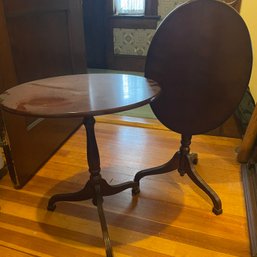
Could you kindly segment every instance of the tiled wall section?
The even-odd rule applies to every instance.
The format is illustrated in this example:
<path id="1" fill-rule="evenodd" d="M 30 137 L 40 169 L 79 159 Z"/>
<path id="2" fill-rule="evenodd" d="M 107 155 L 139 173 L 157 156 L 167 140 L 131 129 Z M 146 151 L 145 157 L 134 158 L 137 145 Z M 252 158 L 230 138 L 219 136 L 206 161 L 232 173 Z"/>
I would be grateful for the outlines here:
<path id="1" fill-rule="evenodd" d="M 141 55 L 145 56 L 146 55 L 152 38 L 155 32 L 155 30 L 148 29 L 142 30 L 144 29 L 126 29 L 114 28 L 114 52 L 117 56 L 117 54 L 122 55 Z"/>
<path id="2" fill-rule="evenodd" d="M 114 28 L 113 34 L 114 36 L 114 53 L 117 55 L 139 55 L 146 56 L 151 40 L 156 30 L 146 29 L 126 29 Z M 159 0 L 158 7 L 158 13 L 162 19 L 172 10 L 179 5 L 187 1 L 188 0 Z"/>
<path id="3" fill-rule="evenodd" d="M 162 20 L 171 10 L 172 10 L 178 6 L 188 1 L 189 0 L 159 0 L 158 3 L 158 13 L 161 17 Z"/>

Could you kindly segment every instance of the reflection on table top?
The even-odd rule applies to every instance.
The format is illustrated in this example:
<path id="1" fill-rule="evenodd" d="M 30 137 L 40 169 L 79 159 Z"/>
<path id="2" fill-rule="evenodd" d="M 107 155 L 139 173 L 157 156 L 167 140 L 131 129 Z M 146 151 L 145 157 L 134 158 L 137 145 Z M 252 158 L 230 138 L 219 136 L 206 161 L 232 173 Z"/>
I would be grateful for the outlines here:
<path id="1" fill-rule="evenodd" d="M 152 101 L 159 93 L 160 89 L 157 83 L 151 80 L 138 76 L 123 74 L 80 74 L 78 75 L 69 75 L 49 78 L 33 81 L 16 86 L 6 91 L 0 96 L 2 108 L 7 111 L 18 114 L 30 116 L 51 117 L 78 117 L 91 115 L 93 116 L 117 112 L 130 109 L 141 106 Z"/>

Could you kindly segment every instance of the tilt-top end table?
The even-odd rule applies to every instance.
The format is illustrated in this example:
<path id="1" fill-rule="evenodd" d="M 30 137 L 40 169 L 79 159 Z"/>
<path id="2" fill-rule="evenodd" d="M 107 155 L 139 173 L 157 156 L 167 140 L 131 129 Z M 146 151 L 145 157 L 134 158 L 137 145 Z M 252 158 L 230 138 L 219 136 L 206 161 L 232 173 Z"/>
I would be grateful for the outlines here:
<path id="1" fill-rule="evenodd" d="M 83 189 L 75 193 L 59 194 L 52 196 L 48 203 L 48 210 L 53 211 L 56 207 L 56 202 L 61 201 L 79 201 L 91 199 L 97 207 L 103 235 L 107 257 L 113 256 L 112 250 L 103 208 L 103 196 L 113 195 L 129 188 L 135 189 L 138 183 L 130 181 L 117 185 L 110 185 L 101 177 L 100 170 L 100 158 L 94 130 L 95 121 L 94 116 L 108 114 L 127 110 L 141 106 L 151 102 L 158 96 L 160 89 L 158 85 L 154 81 L 138 76 L 122 74 L 81 74 L 79 75 L 71 75 L 49 78 L 30 82 L 19 85 L 4 92 L 1 96 L 1 106 L 3 110 L 20 115 L 47 118 L 64 118 L 83 117 L 83 123 L 86 129 L 87 139 L 87 155 L 90 177 Z"/>

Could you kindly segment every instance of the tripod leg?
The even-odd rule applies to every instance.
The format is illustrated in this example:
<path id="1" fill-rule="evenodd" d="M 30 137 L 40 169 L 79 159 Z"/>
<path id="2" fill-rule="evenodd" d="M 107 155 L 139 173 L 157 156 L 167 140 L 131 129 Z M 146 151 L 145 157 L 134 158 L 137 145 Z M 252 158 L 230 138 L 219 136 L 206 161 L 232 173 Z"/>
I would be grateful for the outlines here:
<path id="1" fill-rule="evenodd" d="M 179 165 L 179 160 L 180 156 L 179 152 L 175 153 L 175 154 L 171 160 L 164 164 L 163 165 L 152 168 L 147 169 L 137 172 L 134 178 L 134 182 L 138 183 L 137 184 L 137 186 L 132 189 L 132 194 L 135 195 L 139 193 L 140 192 L 139 183 L 140 179 L 141 179 L 146 176 L 152 175 L 156 175 L 165 173 L 170 172 L 177 169 Z"/>
<path id="2" fill-rule="evenodd" d="M 99 182 L 98 182 L 100 186 L 101 190 L 101 195 L 103 196 L 107 196 L 116 194 L 125 190 L 129 188 L 134 188 L 138 185 L 133 181 L 130 181 L 115 185 L 109 185 L 104 179 L 100 178 Z"/>
<path id="3" fill-rule="evenodd" d="M 72 193 L 60 194 L 53 195 L 49 200 L 47 209 L 50 211 L 54 211 L 56 207 L 56 202 L 63 201 L 78 201 L 87 200 L 92 198 L 94 194 L 94 190 L 90 181 L 88 181 L 83 189 L 77 192 Z"/>
<path id="4" fill-rule="evenodd" d="M 107 225 L 106 220 L 104 213 L 103 206 L 103 201 L 100 185 L 96 184 L 95 186 L 96 198 L 96 202 L 99 218 L 101 225 L 102 233 L 105 246 L 106 253 L 106 257 L 113 257 L 113 253 L 111 243 Z"/>
<path id="5" fill-rule="evenodd" d="M 221 201 L 219 197 L 216 193 L 200 176 L 195 169 L 190 156 L 189 154 L 185 156 L 185 160 L 186 164 L 185 166 L 186 172 L 193 182 L 199 187 L 209 196 L 212 201 L 214 206 L 212 211 L 217 215 L 221 214 L 222 212 L 222 205 Z"/>

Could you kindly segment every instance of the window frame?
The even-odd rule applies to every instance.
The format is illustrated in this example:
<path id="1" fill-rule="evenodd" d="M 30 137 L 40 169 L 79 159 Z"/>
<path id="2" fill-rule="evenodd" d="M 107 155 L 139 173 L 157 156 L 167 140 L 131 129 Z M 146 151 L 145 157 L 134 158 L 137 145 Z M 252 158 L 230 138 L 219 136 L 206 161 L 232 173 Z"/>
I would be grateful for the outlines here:
<path id="1" fill-rule="evenodd" d="M 145 14 L 143 15 L 132 15 L 134 14 L 128 15 L 118 15 L 114 13 L 113 2 L 113 0 L 107 0 L 107 16 L 109 20 L 110 25 L 114 28 L 129 28 L 134 29 L 132 28 L 145 29 L 156 29 L 158 20 L 160 20 L 160 16 L 158 16 L 158 0 L 145 0 Z"/>
<path id="2" fill-rule="evenodd" d="M 140 16 L 136 15 L 115 15 L 113 8 L 113 0 L 106 0 L 106 12 L 107 16 L 106 25 L 106 62 L 108 69 L 112 69 L 136 71 L 143 71 L 144 69 L 146 56 L 126 55 L 117 55 L 114 53 L 113 30 L 114 28 L 135 29 L 156 29 L 159 21 L 161 17 L 158 14 L 158 0 L 145 0 L 145 14 Z"/>

